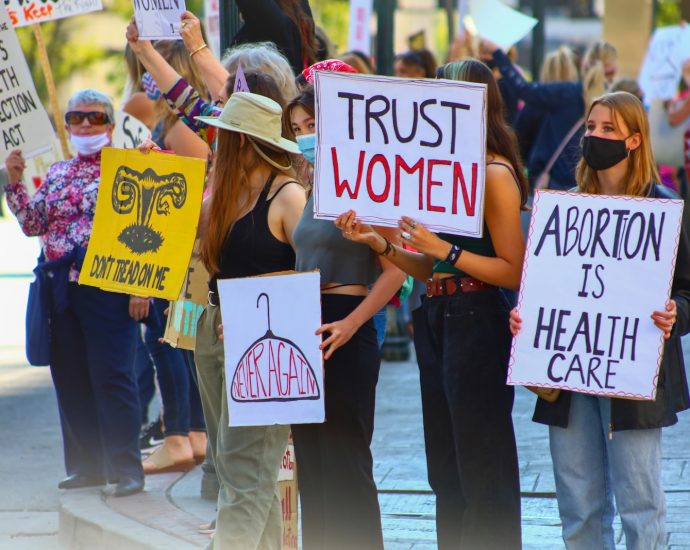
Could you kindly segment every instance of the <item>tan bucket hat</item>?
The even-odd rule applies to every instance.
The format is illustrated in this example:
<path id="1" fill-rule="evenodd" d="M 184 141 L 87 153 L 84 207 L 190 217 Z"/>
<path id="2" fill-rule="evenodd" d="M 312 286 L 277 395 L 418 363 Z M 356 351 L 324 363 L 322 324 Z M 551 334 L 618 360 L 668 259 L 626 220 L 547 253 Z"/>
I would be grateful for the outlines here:
<path id="1" fill-rule="evenodd" d="M 300 149 L 296 143 L 282 137 L 281 126 L 282 109 L 279 104 L 271 99 L 261 95 L 248 92 L 235 92 L 230 96 L 219 117 L 197 116 L 197 120 L 212 126 L 231 131 L 238 132 L 254 137 L 270 146 L 292 153 L 300 154 Z"/>

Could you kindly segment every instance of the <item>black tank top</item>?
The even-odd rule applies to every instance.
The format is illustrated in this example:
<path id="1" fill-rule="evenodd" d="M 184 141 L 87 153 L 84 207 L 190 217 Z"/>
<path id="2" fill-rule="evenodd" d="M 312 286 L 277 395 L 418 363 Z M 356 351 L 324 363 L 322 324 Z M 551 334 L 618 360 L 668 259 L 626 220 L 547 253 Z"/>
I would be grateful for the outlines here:
<path id="1" fill-rule="evenodd" d="M 295 266 L 295 253 L 291 245 L 280 241 L 271 233 L 268 221 L 268 213 L 271 203 L 284 187 L 293 182 L 285 182 L 268 200 L 268 195 L 276 174 L 272 173 L 257 200 L 255 207 L 245 215 L 236 221 L 221 250 L 219 261 L 219 272 L 209 280 L 209 289 L 217 293 L 216 279 L 247 277 L 288 270 L 293 270 Z"/>

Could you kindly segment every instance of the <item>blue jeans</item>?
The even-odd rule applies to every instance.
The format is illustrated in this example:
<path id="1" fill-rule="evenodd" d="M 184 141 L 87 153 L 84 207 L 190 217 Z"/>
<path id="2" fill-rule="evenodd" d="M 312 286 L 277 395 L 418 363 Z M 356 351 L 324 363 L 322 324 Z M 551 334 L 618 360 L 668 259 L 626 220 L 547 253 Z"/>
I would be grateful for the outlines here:
<path id="1" fill-rule="evenodd" d="M 563 538 L 568 550 L 615 549 L 614 534 L 612 524 L 615 513 L 614 498 L 622 521 L 627 550 L 651 550 L 665 547 L 665 503 L 661 483 L 661 429 L 632 430 L 609 433 L 611 399 L 581 394 L 572 394 L 568 428 L 550 427 L 550 443 L 560 516 L 563 526 Z"/>
<path id="2" fill-rule="evenodd" d="M 374 324 L 376 331 L 377 343 L 380 351 L 385 340 L 387 324 L 387 306 L 383 306 L 379 311 L 374 314 L 373 319 Z"/>
<path id="3" fill-rule="evenodd" d="M 159 341 L 165 330 L 165 317 L 163 313 L 168 306 L 168 301 L 156 298 L 151 305 L 151 315 L 157 315 L 159 323 L 147 323 L 145 338 L 146 346 L 154 363 L 163 406 L 163 412 L 165 431 L 165 435 L 187 435 L 190 430 L 203 431 L 204 425 L 192 425 L 192 417 L 203 418 L 200 408 L 200 399 L 190 399 L 191 392 L 199 393 L 182 350 L 174 348 L 167 344 Z M 191 407 L 193 402 L 197 408 L 196 414 L 192 414 Z"/>
<path id="4" fill-rule="evenodd" d="M 141 426 L 148 424 L 148 410 L 151 402 L 155 394 L 155 373 L 152 361 L 143 339 L 141 332 L 141 325 L 137 325 L 136 346 L 134 365 L 135 375 L 137 378 L 141 408 Z"/>

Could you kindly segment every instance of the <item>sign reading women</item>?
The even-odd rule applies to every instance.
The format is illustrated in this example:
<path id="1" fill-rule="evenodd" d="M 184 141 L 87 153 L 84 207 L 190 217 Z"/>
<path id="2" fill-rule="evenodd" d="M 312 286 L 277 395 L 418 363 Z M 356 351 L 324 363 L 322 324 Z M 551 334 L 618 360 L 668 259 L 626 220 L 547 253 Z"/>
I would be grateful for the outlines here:
<path id="1" fill-rule="evenodd" d="M 153 152 L 146 154 L 133 150 L 104 148 L 101 159 L 101 177 L 93 229 L 79 281 L 80 283 L 99 287 L 105 290 L 173 300 L 177 299 L 186 274 L 196 234 L 200 211 L 205 173 L 205 160 Z"/>
<path id="2" fill-rule="evenodd" d="M 321 324 L 320 293 L 320 277 L 318 272 L 294 274 L 282 274 L 240 279 L 219 280 L 218 284 L 223 322 L 226 375 L 230 426 L 306 423 L 324 422 L 323 370 L 320 346 L 321 338 L 314 333 Z"/>
<path id="3" fill-rule="evenodd" d="M 534 202 L 518 308 L 523 321 L 522 330 L 514 340 L 508 379 L 510 384 L 560 388 L 591 394 L 654 400 L 658 373 L 664 342 L 663 335 L 650 318 L 653 311 L 663 310 L 670 294 L 680 231 L 683 201 L 602 196 L 556 192 L 537 192 Z"/>
<path id="4" fill-rule="evenodd" d="M 332 219 L 352 208 L 364 222 L 395 227 L 401 215 L 409 215 L 434 231 L 474 236 L 482 235 L 486 145 L 486 88 L 484 84 L 439 80 L 417 80 L 317 71 L 315 84 L 317 115 L 317 149 L 314 197 L 315 217 L 323 219 Z"/>

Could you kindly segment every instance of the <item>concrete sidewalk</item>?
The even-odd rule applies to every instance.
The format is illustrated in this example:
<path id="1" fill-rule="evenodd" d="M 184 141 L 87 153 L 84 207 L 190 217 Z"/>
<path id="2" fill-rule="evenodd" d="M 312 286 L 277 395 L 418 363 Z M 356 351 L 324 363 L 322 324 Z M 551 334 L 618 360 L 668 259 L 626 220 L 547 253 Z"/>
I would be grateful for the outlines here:
<path id="1" fill-rule="evenodd" d="M 103 498 L 99 490 L 65 491 L 61 498 L 60 541 L 68 548 L 131 549 L 181 549 L 203 548 L 210 540 L 196 531 L 198 526 L 215 516 L 215 503 L 200 499 L 201 468 L 197 468 L 186 474 L 165 474 L 148 477 L 145 493 L 122 499 Z M 418 378 L 416 363 L 383 363 L 377 394 L 377 409 L 373 451 L 386 548 L 391 550 L 435 548 L 434 498 L 427 483 Z M 547 428 L 530 421 L 535 398 L 529 391 L 517 388 L 514 418 L 519 450 L 522 494 L 523 540 L 525 549 L 563 549 L 548 444 Z M 664 431 L 663 478 L 668 510 L 668 544 L 673 549 L 690 548 L 690 415 L 684 414 L 678 425 Z M 622 541 L 622 532 L 617 521 L 618 542 Z"/>

